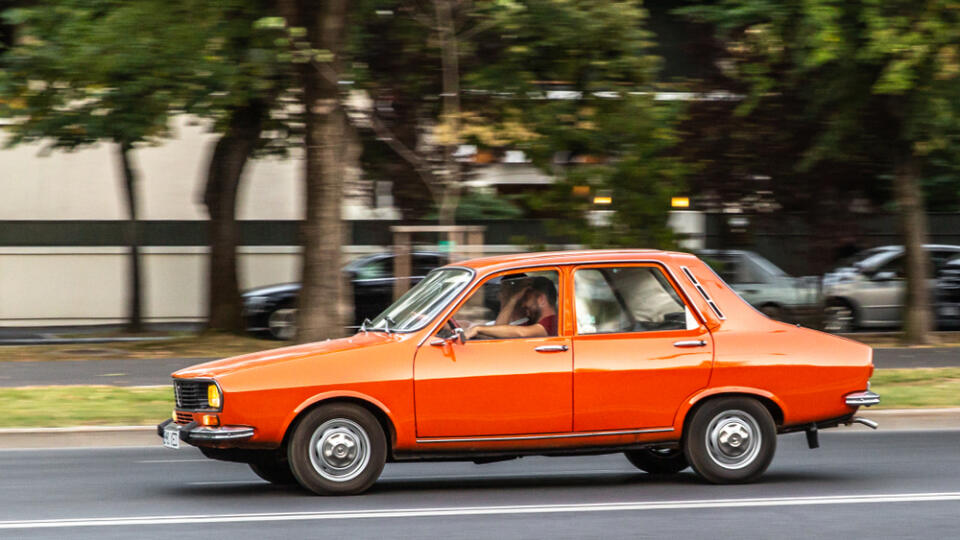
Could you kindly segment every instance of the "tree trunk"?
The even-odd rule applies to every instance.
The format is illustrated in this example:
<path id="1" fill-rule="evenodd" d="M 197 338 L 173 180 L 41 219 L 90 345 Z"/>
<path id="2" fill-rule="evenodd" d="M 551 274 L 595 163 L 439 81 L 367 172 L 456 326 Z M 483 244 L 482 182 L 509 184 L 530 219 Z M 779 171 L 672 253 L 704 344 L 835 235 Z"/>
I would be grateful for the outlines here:
<path id="1" fill-rule="evenodd" d="M 441 47 L 443 90 L 443 111 L 441 116 L 445 135 L 451 138 L 444 146 L 443 152 L 445 165 L 444 178 L 444 189 L 438 212 L 440 225 L 454 225 L 456 212 L 459 201 L 461 186 L 460 168 L 453 155 L 459 142 L 461 107 L 459 82 L 460 78 L 458 45 L 453 15 L 452 0 L 434 0 L 438 27 L 440 35 Z"/>
<path id="2" fill-rule="evenodd" d="M 903 338 L 906 344 L 918 345 L 928 343 L 933 323 L 930 302 L 930 292 L 928 281 L 931 273 L 929 257 L 923 248 L 928 240 L 928 227 L 920 181 L 920 171 L 916 160 L 911 156 L 896 166 L 894 183 L 896 200 L 900 215 L 905 251 L 904 255 L 906 280 L 906 292 L 903 310 Z"/>
<path id="3" fill-rule="evenodd" d="M 236 208 L 238 189 L 244 168 L 257 145 L 268 106 L 264 101 L 256 100 L 234 110 L 226 133 L 218 140 L 211 158 L 203 200 L 209 215 L 208 229 L 210 248 L 208 267 L 208 312 L 207 330 L 238 332 L 243 329 L 241 301 L 237 265 L 237 247 L 239 243 L 239 231 L 236 219 Z"/>
<path id="4" fill-rule="evenodd" d="M 136 193 L 137 175 L 131 160 L 132 143 L 122 142 L 118 144 L 118 156 L 120 160 L 123 182 L 123 189 L 128 215 L 125 234 L 129 251 L 129 261 L 128 318 L 126 330 L 132 333 L 141 333 L 144 329 L 142 315 L 143 306 L 142 297 L 142 281 L 140 258 L 140 236 L 138 207 Z"/>
<path id="5" fill-rule="evenodd" d="M 298 341 L 306 342 L 344 335 L 346 290 L 341 270 L 343 227 L 341 216 L 344 183 L 347 118 L 340 104 L 338 82 L 349 1 L 345 0 L 327 0 L 319 4 L 307 3 L 302 14 L 310 41 L 314 48 L 330 51 L 334 60 L 326 65 L 331 69 L 323 71 L 309 64 L 303 67 L 304 89 L 303 95 L 306 113 L 306 218 L 302 229 L 303 247 L 302 287 L 298 309 Z"/>

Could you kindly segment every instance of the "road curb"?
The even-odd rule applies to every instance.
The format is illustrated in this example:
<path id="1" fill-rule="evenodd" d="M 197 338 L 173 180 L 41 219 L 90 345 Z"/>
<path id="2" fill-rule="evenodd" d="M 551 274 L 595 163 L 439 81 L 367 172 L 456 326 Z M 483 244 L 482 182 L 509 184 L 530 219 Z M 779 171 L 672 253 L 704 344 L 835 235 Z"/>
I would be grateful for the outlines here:
<path id="1" fill-rule="evenodd" d="M 155 426 L 83 426 L 77 427 L 42 428 L 0 428 L 0 449 L 63 448 L 106 447 L 128 447 L 159 446 L 160 442 Z M 857 415 L 879 422 L 881 431 L 927 430 L 936 429 L 960 429 L 960 408 L 944 408 L 940 409 L 882 409 L 878 410 L 862 409 Z M 843 429 L 870 430 L 863 426 L 857 425 Z"/>

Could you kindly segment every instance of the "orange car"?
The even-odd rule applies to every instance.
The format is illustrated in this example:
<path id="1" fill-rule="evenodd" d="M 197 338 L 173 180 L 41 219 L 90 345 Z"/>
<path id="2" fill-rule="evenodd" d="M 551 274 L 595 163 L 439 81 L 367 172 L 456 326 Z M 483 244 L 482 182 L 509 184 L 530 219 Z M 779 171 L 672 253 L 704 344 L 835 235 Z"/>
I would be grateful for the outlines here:
<path id="1" fill-rule="evenodd" d="M 760 477 L 773 458 L 778 433 L 806 430 L 810 447 L 817 447 L 817 429 L 859 422 L 875 427 L 872 422 L 854 416 L 859 407 L 880 402 L 867 383 L 873 370 L 870 346 L 769 319 L 742 300 L 703 262 L 689 254 L 644 250 L 539 253 L 486 258 L 440 267 L 352 337 L 279 349 L 196 365 L 173 374 L 176 403 L 174 418 L 157 426 L 165 446 L 196 445 L 210 458 L 248 463 L 259 476 L 274 483 L 294 483 L 320 494 L 363 492 L 376 481 L 386 461 L 463 459 L 484 462 L 530 455 L 623 452 L 636 467 L 651 473 L 676 473 L 690 466 L 706 480 L 717 483 L 748 482 Z"/>

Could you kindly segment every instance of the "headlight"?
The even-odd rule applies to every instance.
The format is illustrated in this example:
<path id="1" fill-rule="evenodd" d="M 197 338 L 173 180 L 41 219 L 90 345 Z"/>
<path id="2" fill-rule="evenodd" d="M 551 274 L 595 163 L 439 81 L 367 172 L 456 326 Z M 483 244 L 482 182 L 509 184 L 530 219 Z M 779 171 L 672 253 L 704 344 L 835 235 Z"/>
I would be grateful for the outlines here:
<path id="1" fill-rule="evenodd" d="M 219 389 L 216 384 L 210 384 L 207 389 L 207 394 L 208 404 L 210 408 L 215 409 L 219 409 L 222 404 L 222 397 Z"/>

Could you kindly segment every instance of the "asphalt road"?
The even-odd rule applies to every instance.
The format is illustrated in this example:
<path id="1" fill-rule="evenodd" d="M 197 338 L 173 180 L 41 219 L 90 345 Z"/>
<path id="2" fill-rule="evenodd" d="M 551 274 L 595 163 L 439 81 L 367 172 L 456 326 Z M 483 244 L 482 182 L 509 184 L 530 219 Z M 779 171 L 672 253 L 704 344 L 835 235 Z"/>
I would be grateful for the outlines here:
<path id="1" fill-rule="evenodd" d="M 19 451 L 0 451 L 0 538 L 112 539 L 149 538 L 205 539 L 235 536 L 243 538 L 552 538 L 836 538 L 956 538 L 960 497 L 960 431 L 882 433 L 851 429 L 823 431 L 820 450 L 807 450 L 802 435 L 780 436 L 777 456 L 761 483 L 744 486 L 714 486 L 705 484 L 688 471 L 673 478 L 651 476 L 635 470 L 621 455 L 562 458 L 533 458 L 483 465 L 464 463 L 388 464 L 382 478 L 367 495 L 352 497 L 316 497 L 294 488 L 277 488 L 259 480 L 243 465 L 208 461 L 194 449 L 175 451 L 158 448 Z"/>
<path id="2" fill-rule="evenodd" d="M 36 361 L 0 362 L 0 387 L 38 386 L 47 385 L 94 385 L 137 386 L 170 384 L 170 373 L 188 366 L 206 361 L 206 359 L 179 359 L 152 359 L 118 360 L 93 359 L 60 361 Z M 940 367 L 960 367 L 960 348 L 875 349 L 874 363 L 879 368 Z M 0 348 L 0 359 L 2 359 L 2 348 Z"/>

